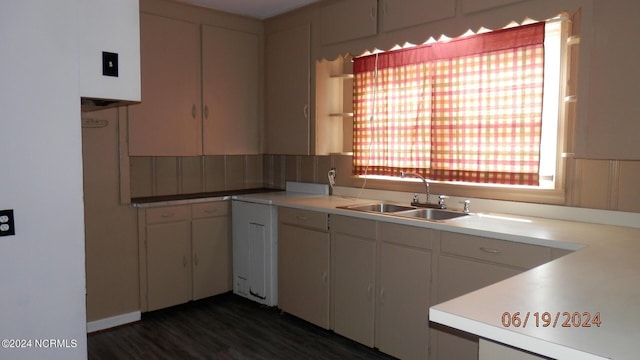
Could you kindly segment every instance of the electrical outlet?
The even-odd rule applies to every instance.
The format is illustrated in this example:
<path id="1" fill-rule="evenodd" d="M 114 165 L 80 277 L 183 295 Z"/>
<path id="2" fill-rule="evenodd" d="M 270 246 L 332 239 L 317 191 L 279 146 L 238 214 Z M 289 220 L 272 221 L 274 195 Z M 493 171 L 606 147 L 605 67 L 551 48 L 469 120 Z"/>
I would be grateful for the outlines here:
<path id="1" fill-rule="evenodd" d="M 118 77 L 118 54 L 109 52 L 102 52 L 103 75 L 106 76 Z"/>
<path id="2" fill-rule="evenodd" d="M 6 236 L 15 235 L 14 215 L 13 210 L 0 210 L 0 236 Z"/>

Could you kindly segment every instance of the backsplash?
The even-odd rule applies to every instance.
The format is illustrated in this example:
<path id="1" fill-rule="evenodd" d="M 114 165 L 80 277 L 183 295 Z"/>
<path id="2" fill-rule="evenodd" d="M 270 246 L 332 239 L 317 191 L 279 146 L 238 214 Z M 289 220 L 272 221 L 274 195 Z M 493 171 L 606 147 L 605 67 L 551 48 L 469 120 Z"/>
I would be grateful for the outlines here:
<path id="1" fill-rule="evenodd" d="M 167 157 L 129 157 L 130 171 L 130 185 L 131 197 L 137 197 L 195 193 L 263 187 L 263 155 L 220 155 L 218 156 Z"/>
<path id="2" fill-rule="evenodd" d="M 131 197 L 178 194 L 266 187 L 284 189 L 287 181 L 293 181 L 328 184 L 327 173 L 331 168 L 337 168 L 336 182 L 338 186 L 355 187 L 351 177 L 351 157 L 346 155 L 313 156 L 295 155 L 266 155 L 232 155 L 185 157 L 130 157 L 131 185 Z M 570 163 L 568 168 L 566 201 L 565 205 L 577 207 L 634 212 L 640 212 L 640 187 L 637 182 L 640 177 L 640 161 L 569 159 Z M 400 190 L 395 188 L 387 190 Z"/>

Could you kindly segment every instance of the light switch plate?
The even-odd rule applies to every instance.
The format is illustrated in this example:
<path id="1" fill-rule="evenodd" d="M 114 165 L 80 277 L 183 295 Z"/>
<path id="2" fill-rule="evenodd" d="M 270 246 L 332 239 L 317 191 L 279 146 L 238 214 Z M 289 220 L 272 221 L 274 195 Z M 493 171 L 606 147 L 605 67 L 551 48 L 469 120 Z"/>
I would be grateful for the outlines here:
<path id="1" fill-rule="evenodd" d="M 118 54 L 109 52 L 102 52 L 103 75 L 106 76 L 118 77 Z"/>
<path id="2" fill-rule="evenodd" d="M 15 231 L 14 214 L 13 210 L 0 210 L 0 236 L 6 236 L 15 235 Z"/>

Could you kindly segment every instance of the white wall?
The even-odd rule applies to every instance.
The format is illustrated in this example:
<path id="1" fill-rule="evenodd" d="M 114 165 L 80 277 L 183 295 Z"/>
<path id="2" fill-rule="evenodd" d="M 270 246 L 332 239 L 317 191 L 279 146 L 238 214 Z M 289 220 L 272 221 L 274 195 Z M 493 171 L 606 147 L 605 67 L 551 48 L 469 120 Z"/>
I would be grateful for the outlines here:
<path id="1" fill-rule="evenodd" d="M 0 339 L 31 339 L 31 348 L 15 349 L 0 348 L 0 359 L 86 359 L 84 236 L 81 137 L 78 79 L 77 0 L 22 0 L 1 2 L 0 11 L 0 209 L 14 209 L 16 236 L 0 237 Z M 36 348 L 44 339 L 53 339 L 70 348 Z"/>

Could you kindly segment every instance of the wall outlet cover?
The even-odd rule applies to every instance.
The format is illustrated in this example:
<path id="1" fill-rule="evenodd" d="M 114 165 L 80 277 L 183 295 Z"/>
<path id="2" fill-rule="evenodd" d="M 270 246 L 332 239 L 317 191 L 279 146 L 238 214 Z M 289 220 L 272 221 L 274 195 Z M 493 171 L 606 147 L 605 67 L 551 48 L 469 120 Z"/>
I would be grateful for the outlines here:
<path id="1" fill-rule="evenodd" d="M 15 229 L 14 214 L 13 210 L 0 210 L 0 236 L 6 236 L 15 235 Z"/>

